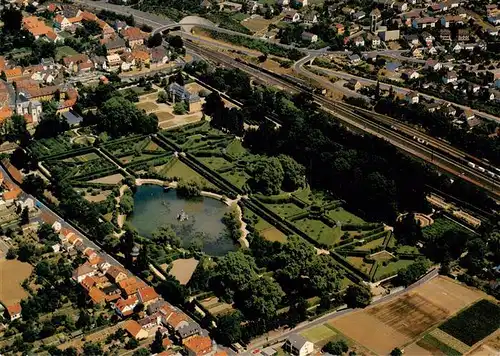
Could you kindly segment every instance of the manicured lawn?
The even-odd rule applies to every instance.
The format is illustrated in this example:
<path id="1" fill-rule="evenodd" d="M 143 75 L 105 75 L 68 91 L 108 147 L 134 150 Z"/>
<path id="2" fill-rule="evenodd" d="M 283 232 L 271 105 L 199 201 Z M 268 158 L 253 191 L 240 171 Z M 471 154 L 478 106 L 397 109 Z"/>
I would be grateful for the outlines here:
<path id="1" fill-rule="evenodd" d="M 62 58 L 78 54 L 78 52 L 72 48 L 68 46 L 61 46 L 63 47 L 58 47 L 56 50 L 56 56 L 55 58 L 58 63 Z"/>
<path id="2" fill-rule="evenodd" d="M 287 217 L 293 216 L 304 211 L 300 207 L 293 203 L 283 203 L 279 204 L 266 204 L 267 208 L 268 207 L 279 215 L 284 218 L 289 218 Z"/>
<path id="3" fill-rule="evenodd" d="M 249 17 L 249 15 L 242 13 L 237 13 L 233 15 L 232 14 L 232 18 L 237 21 L 241 21 L 240 22 L 245 19 Z"/>
<path id="4" fill-rule="evenodd" d="M 269 227 L 258 232 L 267 240 L 272 241 L 276 241 L 284 243 L 287 239 L 287 236 L 282 232 L 278 229 L 274 227 Z"/>
<path id="5" fill-rule="evenodd" d="M 353 256 L 349 256 L 345 258 L 349 263 L 362 272 L 366 274 L 368 274 L 372 267 L 372 263 L 367 263 L 363 261 L 363 257 Z"/>
<path id="6" fill-rule="evenodd" d="M 247 150 L 242 146 L 242 142 L 239 140 L 235 139 L 227 146 L 226 150 L 227 154 L 228 154 L 234 157 L 238 158 L 243 155 L 247 153 Z"/>
<path id="7" fill-rule="evenodd" d="M 384 275 L 388 275 L 388 274 L 392 275 L 396 274 L 399 270 L 408 266 L 415 262 L 412 260 L 405 260 L 401 259 L 397 261 L 387 264 L 387 266 L 382 266 L 384 265 L 380 264 L 374 276 L 375 280 Z"/>
<path id="8" fill-rule="evenodd" d="M 361 246 L 356 247 L 355 249 L 357 250 L 361 249 L 362 250 L 369 250 L 376 247 L 381 246 L 385 238 L 385 235 L 384 237 L 371 241 Z"/>
<path id="9" fill-rule="evenodd" d="M 236 169 L 231 171 L 223 173 L 221 175 L 234 185 L 240 188 L 242 188 L 250 177 L 244 170 L 240 169 Z"/>
<path id="10" fill-rule="evenodd" d="M 311 204 L 322 205 L 327 202 L 332 200 L 326 195 L 326 194 L 321 191 L 312 191 L 310 187 L 308 186 L 306 187 L 298 190 L 294 192 L 293 193 L 294 196 L 308 204 Z"/>
<path id="11" fill-rule="evenodd" d="M 327 225 L 320 220 L 305 218 L 294 222 L 296 226 L 306 233 L 312 238 L 321 243 L 328 245 L 332 245 L 339 241 L 343 233 L 339 227 L 332 228 Z"/>
<path id="12" fill-rule="evenodd" d="M 327 214 L 329 217 L 335 221 L 339 221 L 342 223 L 360 224 L 364 224 L 365 222 L 364 220 L 340 207 L 333 210 L 328 211 Z"/>
<path id="13" fill-rule="evenodd" d="M 315 344 L 322 341 L 326 341 L 327 342 L 331 339 L 337 335 L 337 333 L 327 326 L 323 324 L 322 324 L 306 330 L 301 333 L 301 335 L 311 342 Z"/>
<path id="14" fill-rule="evenodd" d="M 168 171 L 166 172 L 167 176 L 171 177 L 175 177 L 187 180 L 189 179 L 198 178 L 203 178 L 199 174 L 184 163 L 180 161 L 177 161 L 176 163 L 172 165 Z"/>
<path id="15" fill-rule="evenodd" d="M 406 245 L 402 245 L 397 248 L 397 253 L 413 254 L 417 254 L 419 253 L 419 249 L 417 247 L 413 246 Z"/>
<path id="16" fill-rule="evenodd" d="M 232 166 L 231 162 L 227 161 L 225 158 L 221 157 L 198 157 L 197 159 L 205 165 L 212 169 L 217 171 L 218 170 L 222 168 L 226 168 Z"/>

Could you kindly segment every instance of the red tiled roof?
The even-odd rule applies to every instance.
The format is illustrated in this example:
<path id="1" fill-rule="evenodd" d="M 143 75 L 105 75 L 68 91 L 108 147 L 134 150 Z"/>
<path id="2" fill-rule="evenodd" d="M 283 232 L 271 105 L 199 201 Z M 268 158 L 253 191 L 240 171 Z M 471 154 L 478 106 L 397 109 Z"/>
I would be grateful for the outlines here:
<path id="1" fill-rule="evenodd" d="M 92 287 L 89 292 L 89 296 L 94 304 L 99 304 L 105 301 L 106 300 L 106 296 L 105 293 L 98 288 L 94 287 Z"/>
<path id="2" fill-rule="evenodd" d="M 7 311 L 10 316 L 21 313 L 22 309 L 20 303 L 18 303 L 8 306 L 7 307 Z"/>
<path id="3" fill-rule="evenodd" d="M 143 288 L 138 291 L 139 299 L 144 303 L 157 299 L 159 296 L 153 287 L 148 286 L 148 287 Z"/>
<path id="4" fill-rule="evenodd" d="M 185 347 L 192 352 L 197 355 L 202 355 L 210 351 L 212 347 L 212 340 L 207 336 L 201 336 L 197 335 L 185 341 L 184 344 Z"/>

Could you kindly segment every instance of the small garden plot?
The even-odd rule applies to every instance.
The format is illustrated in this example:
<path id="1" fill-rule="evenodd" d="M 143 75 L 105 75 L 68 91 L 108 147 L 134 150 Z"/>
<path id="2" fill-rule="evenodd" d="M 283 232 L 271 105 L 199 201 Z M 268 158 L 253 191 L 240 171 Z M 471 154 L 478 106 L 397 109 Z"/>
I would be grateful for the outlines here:
<path id="1" fill-rule="evenodd" d="M 210 297 L 200 301 L 200 304 L 206 309 L 207 309 L 210 314 L 214 316 L 221 314 L 224 314 L 229 312 L 234 309 L 233 308 L 231 304 L 225 303 L 221 301 L 216 297 Z"/>
<path id="2" fill-rule="evenodd" d="M 227 169 L 231 167 L 232 167 L 232 163 L 226 160 L 225 158 L 221 157 L 197 157 L 198 162 L 199 161 L 208 167 L 216 171 L 220 170 L 221 169 Z"/>
<path id="3" fill-rule="evenodd" d="M 342 232 L 339 226 L 334 228 L 329 226 L 322 221 L 315 219 L 306 218 L 295 221 L 294 220 L 294 224 L 300 229 L 307 234 L 312 238 L 318 242 L 327 245 L 332 245 L 338 242 L 342 236 Z"/>
<path id="4" fill-rule="evenodd" d="M 85 193 L 84 194 L 83 196 L 87 201 L 91 202 L 96 203 L 106 200 L 107 197 L 111 194 L 111 190 L 107 190 L 95 189 L 89 188 L 91 189 L 76 189 L 76 191 Z"/>
<path id="5" fill-rule="evenodd" d="M 158 121 L 161 122 L 171 120 L 175 118 L 175 116 L 171 113 L 167 111 L 159 111 L 154 113 L 158 116 Z"/>
<path id="6" fill-rule="evenodd" d="M 385 239 L 385 235 L 384 237 L 379 238 L 362 245 L 355 248 L 357 250 L 370 250 L 377 247 L 382 246 L 383 243 Z"/>
<path id="7" fill-rule="evenodd" d="M 483 299 L 473 305 L 447 321 L 438 328 L 469 346 L 472 346 L 479 341 L 486 337 L 500 328 L 500 306 L 496 303 Z"/>
<path id="8" fill-rule="evenodd" d="M 296 215 L 304 211 L 304 210 L 300 208 L 300 207 L 293 203 L 281 203 L 279 204 L 265 204 L 265 205 L 280 216 L 284 218 L 288 218 L 288 217 Z"/>
<path id="9" fill-rule="evenodd" d="M 418 254 L 420 253 L 418 248 L 414 246 L 404 245 L 400 245 L 402 246 L 398 246 L 396 252 L 399 254 Z"/>
<path id="10" fill-rule="evenodd" d="M 68 158 L 62 160 L 62 162 L 79 163 L 87 162 L 90 161 L 95 160 L 101 158 L 95 153 L 93 152 L 85 154 Z"/>
<path id="11" fill-rule="evenodd" d="M 346 260 L 357 269 L 363 273 L 368 275 L 373 265 L 373 263 L 369 262 L 365 262 L 363 257 L 353 256 L 350 256 L 346 257 Z"/>
<path id="12" fill-rule="evenodd" d="M 221 173 L 221 175 L 225 178 L 232 184 L 237 187 L 241 189 L 251 177 L 247 174 L 245 170 L 240 168 L 234 168 L 234 169 L 228 172 Z"/>
<path id="13" fill-rule="evenodd" d="M 388 277 L 392 276 L 398 273 L 399 270 L 408 266 L 414 262 L 414 260 L 411 260 L 401 259 L 399 260 L 394 262 L 390 262 L 385 266 L 381 263 L 379 264 L 374 276 L 374 280 L 379 280 Z"/>
<path id="14" fill-rule="evenodd" d="M 365 221 L 357 216 L 351 213 L 340 207 L 335 209 L 327 211 L 326 215 L 336 222 L 339 221 L 342 223 L 357 224 L 365 224 Z"/>

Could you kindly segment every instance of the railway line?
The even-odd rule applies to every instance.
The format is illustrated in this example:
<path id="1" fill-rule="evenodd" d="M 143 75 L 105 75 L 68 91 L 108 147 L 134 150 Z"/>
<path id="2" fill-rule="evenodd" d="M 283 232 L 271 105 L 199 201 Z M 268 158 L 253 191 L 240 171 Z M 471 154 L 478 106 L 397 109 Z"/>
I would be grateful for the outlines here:
<path id="1" fill-rule="evenodd" d="M 470 166 L 467 162 L 483 162 L 483 161 L 453 147 L 445 142 L 429 136 L 392 118 L 355 107 L 323 97 L 325 96 L 312 93 L 312 89 L 306 87 L 301 82 L 293 83 L 291 78 L 284 78 L 278 75 L 263 70 L 247 63 L 235 60 L 229 56 L 186 42 L 186 47 L 202 54 L 205 58 L 216 61 L 223 65 L 238 68 L 252 76 L 278 86 L 293 93 L 304 91 L 309 91 L 317 104 L 330 113 L 347 126 L 357 131 L 373 134 L 380 137 L 406 152 L 438 167 L 444 171 L 464 179 L 486 190 L 495 200 L 500 200 L 500 181 Z"/>

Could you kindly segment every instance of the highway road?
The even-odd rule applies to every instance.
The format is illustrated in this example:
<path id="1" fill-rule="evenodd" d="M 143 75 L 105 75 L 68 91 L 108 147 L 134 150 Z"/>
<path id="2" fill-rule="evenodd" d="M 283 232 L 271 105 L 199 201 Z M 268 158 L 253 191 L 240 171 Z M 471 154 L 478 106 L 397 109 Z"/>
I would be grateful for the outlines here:
<path id="1" fill-rule="evenodd" d="M 362 309 L 351 309 L 349 308 L 338 311 L 334 311 L 314 320 L 304 322 L 291 329 L 281 332 L 274 336 L 262 336 L 254 340 L 249 344 L 248 349 L 249 351 L 244 355 L 251 355 L 252 353 L 265 345 L 271 345 L 285 340 L 292 334 L 299 333 L 309 328 L 320 325 L 332 319 L 337 318 L 356 311 L 360 310 Z M 399 291 L 385 296 L 377 300 L 372 302 L 369 308 L 379 304 L 387 302 L 396 298 L 405 293 L 407 293 L 423 284 L 427 283 L 438 276 L 438 268 L 434 268 L 419 280 L 405 289 Z"/>
<path id="2" fill-rule="evenodd" d="M 314 95 L 314 99 L 335 117 L 346 125 L 359 131 L 369 133 L 381 137 L 405 152 L 428 162 L 447 172 L 457 176 L 489 191 L 496 199 L 500 199 L 500 187 L 499 183 L 483 173 L 472 169 L 461 159 L 456 157 L 460 151 L 450 145 L 419 132 L 419 137 L 428 141 L 427 145 L 414 140 L 401 130 L 394 130 L 387 122 L 392 122 L 403 128 L 405 125 L 394 119 L 387 117 L 383 120 L 378 115 L 372 115 L 368 118 L 355 113 L 352 107 L 347 106 L 343 103 L 332 100 L 319 95 Z M 227 55 L 197 46 L 186 41 L 186 46 L 191 50 L 196 50 L 207 58 L 225 65 L 238 68 L 255 77 L 293 92 L 302 91 L 297 86 L 282 79 L 240 62 L 236 61 Z M 322 80 L 328 82 L 326 78 L 318 77 Z M 462 153 L 462 158 L 467 154 Z"/>
<path id="3" fill-rule="evenodd" d="M 428 100 L 432 99 L 441 102 L 448 103 L 463 110 L 471 110 L 474 114 L 496 122 L 500 124 L 500 118 L 496 116 L 477 110 L 470 108 L 470 107 L 452 102 L 430 95 L 406 88 L 380 82 L 380 87 L 388 91 L 391 86 L 397 93 L 404 94 L 411 92 L 417 92 L 422 97 Z M 314 66 L 315 69 L 326 74 L 327 76 L 332 75 L 345 80 L 355 79 L 364 85 L 376 85 L 377 81 L 370 79 L 350 74 L 345 72 L 337 71 L 316 66 Z M 318 81 L 318 76 L 304 68 L 304 65 L 312 59 L 312 56 L 307 56 L 294 63 L 294 70 L 298 73 Z"/>

